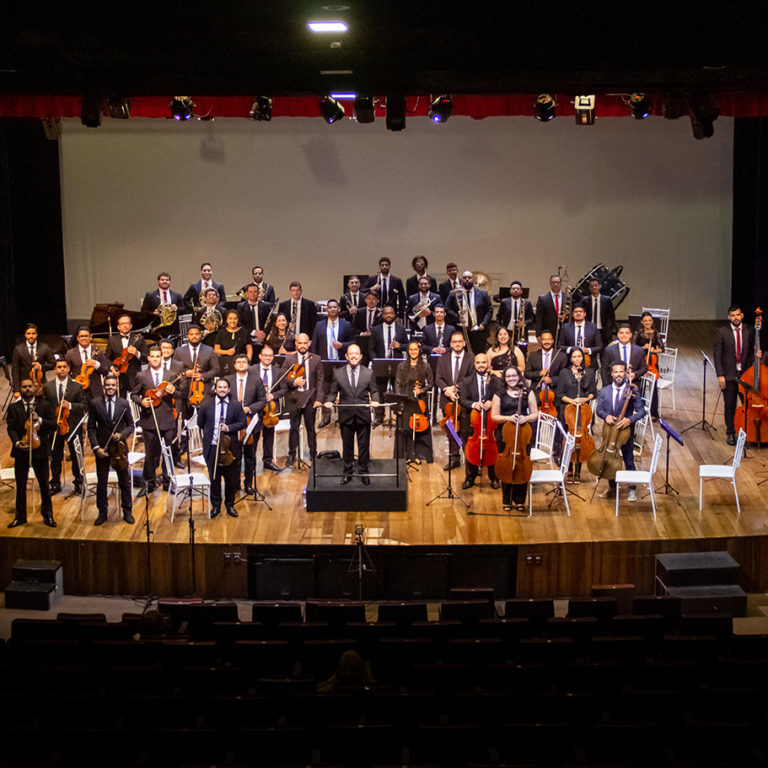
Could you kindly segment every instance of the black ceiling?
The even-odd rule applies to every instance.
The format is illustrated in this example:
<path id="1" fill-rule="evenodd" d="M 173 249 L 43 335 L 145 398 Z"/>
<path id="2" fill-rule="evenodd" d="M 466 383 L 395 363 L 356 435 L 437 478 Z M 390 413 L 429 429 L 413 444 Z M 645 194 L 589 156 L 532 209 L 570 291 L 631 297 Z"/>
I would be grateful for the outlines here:
<path id="1" fill-rule="evenodd" d="M 153 0 L 149 2 L 67 0 L 49 4 L 9 0 L 0 23 L 0 92 L 123 95 L 318 95 L 338 86 L 372 94 L 569 92 L 592 93 L 708 88 L 715 90 L 767 90 L 766 0 L 730 0 L 726 2 L 554 0 L 464 0 L 347 0 L 344 12 L 322 10 L 329 3 L 294 0 Z M 344 18 L 351 28 L 345 35 L 315 36 L 306 29 L 306 21 L 325 16 Z M 322 76 L 320 70 L 353 70 L 352 76 Z"/>

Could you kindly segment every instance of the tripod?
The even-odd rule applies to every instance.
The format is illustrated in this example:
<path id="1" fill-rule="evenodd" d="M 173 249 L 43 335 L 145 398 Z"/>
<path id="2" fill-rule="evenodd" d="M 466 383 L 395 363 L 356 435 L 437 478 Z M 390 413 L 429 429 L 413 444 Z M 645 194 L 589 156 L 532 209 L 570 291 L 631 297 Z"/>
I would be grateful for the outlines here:
<path id="1" fill-rule="evenodd" d="M 462 442 L 452 422 L 448 420 L 445 426 L 449 450 L 448 453 L 448 471 L 447 486 L 442 492 L 426 503 L 427 507 L 439 499 L 447 498 L 452 500 L 455 499 L 461 502 L 471 515 L 470 505 L 461 497 L 453 491 L 452 484 L 452 463 L 450 452 L 451 441 L 453 440 L 461 451 Z"/>
<path id="2" fill-rule="evenodd" d="M 357 597 L 358 601 L 362 601 L 363 580 L 363 574 L 367 572 L 373 574 L 379 587 L 382 599 L 386 599 L 386 594 L 370 555 L 365 546 L 364 539 L 364 526 L 358 522 L 355 526 L 355 550 L 349 564 L 347 571 L 347 575 L 356 574 L 357 580 Z"/>
<path id="3" fill-rule="evenodd" d="M 713 367 L 711 362 L 704 352 L 700 350 L 703 360 L 702 397 L 702 417 L 699 421 L 683 430 L 682 435 L 690 429 L 699 428 L 706 432 L 714 441 L 713 431 L 717 431 L 716 427 L 707 421 L 706 416 L 706 394 L 707 372 L 707 363 Z"/>

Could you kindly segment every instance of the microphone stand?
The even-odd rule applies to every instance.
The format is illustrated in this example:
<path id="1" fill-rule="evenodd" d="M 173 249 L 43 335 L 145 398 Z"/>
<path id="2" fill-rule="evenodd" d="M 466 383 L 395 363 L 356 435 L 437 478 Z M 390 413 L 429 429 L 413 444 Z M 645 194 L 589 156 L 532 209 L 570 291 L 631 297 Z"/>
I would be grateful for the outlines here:
<path id="1" fill-rule="evenodd" d="M 149 498 L 147 490 L 147 481 L 143 479 L 143 483 L 145 490 L 145 515 L 146 551 L 146 568 L 147 590 L 147 596 L 143 612 L 145 613 L 154 600 L 152 590 L 151 557 L 151 537 L 153 532 L 150 526 L 150 521 Z"/>
<path id="2" fill-rule="evenodd" d="M 193 489 L 194 477 L 190 472 L 189 479 L 189 495 L 188 499 L 189 503 L 188 521 L 189 531 L 190 560 L 192 595 L 196 595 L 196 571 L 195 548 L 195 523 L 193 515 Z"/>
<path id="3" fill-rule="evenodd" d="M 700 427 L 702 431 L 706 432 L 713 441 L 714 439 L 713 431 L 717 431 L 716 427 L 706 420 L 706 394 L 707 372 L 707 364 L 713 365 L 706 354 L 700 349 L 703 360 L 702 398 L 702 419 L 684 430 L 680 433 L 683 434 L 689 430 Z"/>

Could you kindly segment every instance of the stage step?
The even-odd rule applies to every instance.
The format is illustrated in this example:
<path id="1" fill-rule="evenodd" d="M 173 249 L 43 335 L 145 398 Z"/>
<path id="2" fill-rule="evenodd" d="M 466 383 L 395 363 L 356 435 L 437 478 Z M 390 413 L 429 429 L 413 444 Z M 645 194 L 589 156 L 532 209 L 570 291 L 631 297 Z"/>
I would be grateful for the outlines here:
<path id="1" fill-rule="evenodd" d="M 63 569 L 60 561 L 48 560 L 29 560 L 19 559 L 12 567 L 12 581 L 5 589 L 5 608 L 44 610 L 48 610 L 63 593 Z"/>
<path id="2" fill-rule="evenodd" d="M 743 589 L 737 585 L 727 584 L 718 585 L 683 587 L 669 587 L 667 594 L 680 597 L 682 601 L 682 614 L 706 614 L 717 613 L 741 617 L 746 616 L 747 608 L 747 596 Z"/>

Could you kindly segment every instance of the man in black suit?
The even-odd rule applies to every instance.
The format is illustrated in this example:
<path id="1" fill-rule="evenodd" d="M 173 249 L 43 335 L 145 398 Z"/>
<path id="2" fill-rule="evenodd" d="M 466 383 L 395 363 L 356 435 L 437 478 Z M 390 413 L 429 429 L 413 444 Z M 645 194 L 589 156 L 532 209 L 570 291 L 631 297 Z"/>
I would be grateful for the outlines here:
<path id="1" fill-rule="evenodd" d="M 459 272 L 457 264 L 450 261 L 446 266 L 447 279 L 440 283 L 438 290 L 444 304 L 446 302 L 452 291 L 459 289 L 461 286 L 461 282 L 459 278 Z"/>
<path id="2" fill-rule="evenodd" d="M 304 367 L 304 375 L 292 378 L 286 377 L 288 391 L 285 397 L 286 408 L 290 416 L 289 446 L 286 467 L 291 467 L 300 453 L 300 424 L 303 416 L 311 460 L 315 461 L 316 451 L 315 409 L 321 407 L 324 397 L 324 375 L 320 356 L 309 351 L 309 337 L 305 334 L 299 334 L 296 338 L 296 351 L 285 357 L 283 372 L 288 371 L 298 363 Z"/>
<path id="3" fill-rule="evenodd" d="M 454 331 L 450 338 L 450 350 L 444 353 L 437 362 L 435 374 L 435 383 L 441 394 L 440 405 L 444 412 L 449 401 L 454 403 L 458 402 L 460 394 L 460 382 L 468 376 L 473 369 L 473 356 L 471 351 L 465 349 L 465 341 L 462 331 Z M 459 449 L 453 440 L 449 438 L 449 463 L 444 466 L 445 470 L 456 468 L 460 465 L 460 456 Z"/>
<path id="4" fill-rule="evenodd" d="M 602 340 L 596 325 L 585 320 L 585 311 L 582 305 L 578 305 L 573 308 L 573 321 L 562 325 L 559 341 L 559 347 L 564 350 L 566 355 L 570 354 L 571 350 L 576 347 L 581 348 L 585 353 L 590 355 L 590 367 L 597 370 L 597 356 L 602 350 Z"/>
<path id="5" fill-rule="evenodd" d="M 499 309 L 497 319 L 498 327 L 505 327 L 515 339 L 524 356 L 527 354 L 527 342 L 530 329 L 535 326 L 535 318 L 533 306 L 529 300 L 523 298 L 523 287 L 521 281 L 513 280 L 510 285 L 510 296 L 502 300 Z M 523 317 L 522 329 L 518 322 L 522 311 Z"/>
<path id="6" fill-rule="evenodd" d="M 80 384 L 69 377 L 70 368 L 66 359 L 59 359 L 54 369 L 56 375 L 55 379 L 45 384 L 43 388 L 43 398 L 52 406 L 57 422 L 59 414 L 63 414 L 62 407 L 70 410 L 67 424 L 70 430 L 64 435 L 60 434 L 58 428 L 53 433 L 51 444 L 51 458 L 50 467 L 51 471 L 50 490 L 51 496 L 61 492 L 61 473 L 63 462 L 64 445 L 68 442 L 71 461 L 75 492 L 79 494 L 82 488 L 82 483 L 79 464 L 72 440 L 77 434 L 82 439 L 82 429 L 81 422 L 87 410 L 87 400 Z"/>
<path id="7" fill-rule="evenodd" d="M 364 307 L 365 303 L 365 294 L 361 289 L 360 278 L 356 275 L 350 275 L 347 281 L 347 292 L 343 294 L 339 301 L 340 313 L 343 318 L 354 325 L 358 311 Z"/>
<path id="8" fill-rule="evenodd" d="M 161 437 L 167 446 L 171 446 L 175 437 L 176 429 L 176 421 L 173 414 L 173 397 L 177 390 L 171 382 L 162 391 L 159 404 L 155 405 L 145 393 L 150 390 L 156 390 L 162 381 L 172 381 L 175 377 L 163 368 L 161 349 L 155 345 L 149 351 L 149 368 L 137 375 L 132 395 L 133 401 L 141 407 L 138 424 L 141 428 L 145 449 L 145 457 L 143 465 L 143 478 L 146 483 L 138 495 L 143 497 L 147 493 L 154 491 L 157 487 L 156 470 L 160 463 L 163 490 L 168 490 L 170 481 L 164 465 L 161 460 Z"/>
<path id="9" fill-rule="evenodd" d="M 183 300 L 188 307 L 197 308 L 202 306 L 203 302 L 200 297 L 201 292 L 210 288 L 214 289 L 218 292 L 219 298 L 219 303 L 224 304 L 226 301 L 226 293 L 223 284 L 217 282 L 212 279 L 212 268 L 211 264 L 206 262 L 201 265 L 201 279 L 191 284 L 184 295 Z"/>
<path id="10" fill-rule="evenodd" d="M 349 484 L 353 473 L 355 438 L 357 442 L 358 468 L 363 485 L 370 485 L 370 480 L 368 476 L 371 420 L 370 408 L 378 405 L 378 390 L 370 369 L 360 366 L 362 355 L 359 347 L 353 344 L 349 346 L 346 356 L 349 365 L 335 369 L 325 401 L 325 408 L 332 408 L 338 394 L 340 406 L 361 406 L 359 407 L 340 407 L 338 417 L 342 439 L 342 454 L 343 474 L 341 485 Z"/>
<path id="11" fill-rule="evenodd" d="M 538 297 L 535 312 L 535 323 L 536 335 L 539 340 L 544 330 L 552 333 L 553 338 L 557 338 L 559 325 L 567 319 L 564 306 L 564 295 L 562 291 L 562 282 L 559 275 L 551 275 L 549 281 L 550 291 Z"/>
<path id="12" fill-rule="evenodd" d="M 264 407 L 266 403 L 266 393 L 263 383 L 258 374 L 258 366 L 250 366 L 247 354 L 237 354 L 233 363 L 235 372 L 226 377 L 232 395 L 243 408 L 248 425 L 253 418 L 257 419 L 257 426 L 261 421 Z M 244 471 L 244 486 L 246 493 L 252 494 L 256 460 L 256 441 L 255 432 L 259 429 L 258 425 L 254 430 L 254 438 L 250 445 L 243 445 Z"/>
<path id="13" fill-rule="evenodd" d="M 435 354 L 440 355 L 444 354 L 448 348 L 450 343 L 450 338 L 455 330 L 454 326 L 450 325 L 445 322 L 445 307 L 441 304 L 436 304 L 433 309 L 434 322 L 426 326 L 423 333 L 422 347 L 425 353 L 429 355 Z"/>
<path id="14" fill-rule="evenodd" d="M 584 298 L 581 303 L 586 312 L 586 319 L 596 325 L 601 335 L 603 348 L 607 346 L 614 336 L 616 329 L 615 311 L 612 301 L 608 297 L 601 295 L 601 284 L 598 279 L 594 278 L 588 282 L 590 295 Z"/>
<path id="15" fill-rule="evenodd" d="M 48 484 L 49 466 L 48 458 L 51 434 L 56 427 L 55 417 L 52 406 L 42 398 L 35 397 L 33 383 L 28 377 L 19 381 L 20 399 L 10 404 L 6 413 L 6 421 L 8 434 L 11 441 L 11 455 L 14 460 L 14 473 L 16 488 L 16 504 L 14 520 L 7 527 L 14 528 L 27 523 L 27 480 L 31 464 L 39 485 L 41 500 L 41 512 L 45 525 L 49 527 L 57 527 L 53 517 L 51 497 Z M 31 417 L 32 407 L 37 414 L 39 421 L 37 432 L 39 439 L 39 447 L 31 449 L 27 437 L 26 423 Z"/>
<path id="16" fill-rule="evenodd" d="M 254 353 L 257 354 L 256 347 L 262 347 L 266 334 L 265 328 L 267 324 L 270 312 L 274 304 L 263 300 L 257 300 L 258 288 L 257 284 L 251 284 L 246 287 L 246 299 L 237 305 L 238 318 L 242 327 L 249 329 L 251 340 L 254 346 Z"/>
<path id="17" fill-rule="evenodd" d="M 415 294 L 419 289 L 419 281 L 422 277 L 426 277 L 429 281 L 429 286 L 427 290 L 437 294 L 438 291 L 437 282 L 435 278 L 427 274 L 428 262 L 426 258 L 422 255 L 418 255 L 413 258 L 411 264 L 416 273 L 407 279 L 405 287 L 407 297 Z"/>
<path id="18" fill-rule="evenodd" d="M 365 307 L 356 313 L 354 324 L 358 337 L 358 343 L 362 350 L 364 364 L 368 364 L 373 356 L 372 347 L 372 332 L 373 328 L 382 322 L 377 291 L 370 290 L 365 293 Z"/>
<path id="19" fill-rule="evenodd" d="M 391 274 L 391 260 L 387 257 L 381 257 L 378 263 L 380 271 L 368 278 L 365 288 L 369 289 L 377 287 L 381 306 L 391 305 L 395 310 L 396 318 L 404 319 L 407 298 L 403 284 L 401 279 Z"/>
<path id="20" fill-rule="evenodd" d="M 423 330 L 430 324 L 434 322 L 433 310 L 435 305 L 441 302 L 439 294 L 430 290 L 430 281 L 428 276 L 424 276 L 419 279 L 417 291 L 408 297 L 406 316 L 409 322 L 412 331 Z M 416 313 L 417 306 L 422 308 Z"/>
<path id="21" fill-rule="evenodd" d="M 106 356 L 93 345 L 91 331 L 86 327 L 80 327 L 77 332 L 77 345 L 66 353 L 65 358 L 69 364 L 72 375 L 76 378 L 82 371 L 84 366 L 93 367 L 88 383 L 83 385 L 88 402 L 92 399 L 103 396 L 102 379 L 109 371 L 110 366 Z"/>
<path id="22" fill-rule="evenodd" d="M 157 275 L 158 288 L 145 294 L 140 311 L 160 315 L 159 308 L 161 304 L 176 311 L 176 319 L 170 324 L 161 328 L 154 326 L 158 333 L 164 336 L 178 335 L 180 332 L 178 315 L 186 312 L 189 308 L 181 294 L 170 289 L 171 277 L 168 272 L 162 272 Z"/>
<path id="23" fill-rule="evenodd" d="M 207 391 L 213 379 L 219 375 L 219 366 L 218 359 L 211 347 L 201 342 L 202 337 L 201 328 L 193 323 L 188 329 L 187 336 L 187 342 L 176 349 L 174 353 L 174 359 L 181 363 L 185 372 L 186 383 L 181 387 L 179 396 L 183 403 L 185 418 L 190 418 L 193 408 L 189 403 L 189 389 L 192 381 L 203 381 Z"/>
<path id="24" fill-rule="evenodd" d="M 304 333 L 312 337 L 317 320 L 317 310 L 315 302 L 302 297 L 303 290 L 301 283 L 293 280 L 289 285 L 291 299 L 279 303 L 278 312 L 284 314 L 289 321 L 289 325 L 295 334 Z"/>
<path id="25" fill-rule="evenodd" d="M 374 327 L 371 334 L 372 359 L 380 358 L 401 359 L 405 356 L 403 350 L 407 347 L 408 341 L 407 332 L 401 323 L 396 322 L 395 309 L 391 306 L 385 306 L 382 310 L 382 323 Z M 394 387 L 395 374 L 396 366 L 393 366 L 391 376 L 376 376 L 376 388 L 384 394 L 390 384 Z M 380 408 L 376 411 L 373 426 L 375 427 L 383 422 L 384 408 Z"/>
<path id="26" fill-rule="evenodd" d="M 274 364 L 274 353 L 271 347 L 264 346 L 259 355 L 259 362 L 254 368 L 254 373 L 262 382 L 265 392 L 265 401 L 267 406 L 274 402 L 279 416 L 278 400 L 287 392 L 287 384 L 280 368 Z M 261 438 L 262 442 L 262 464 L 265 469 L 269 469 L 278 474 L 283 469 L 274 463 L 274 442 L 275 426 L 264 426 L 254 434 L 254 453 Z"/>
<path id="27" fill-rule="evenodd" d="M 38 328 L 36 324 L 30 322 L 25 329 L 25 341 L 19 344 L 14 348 L 12 356 L 11 373 L 12 386 L 15 396 L 20 395 L 20 384 L 22 380 L 29 377 L 33 369 L 41 372 L 43 382 L 45 378 L 45 372 L 54 368 L 55 356 L 46 343 L 38 341 Z"/>
<path id="28" fill-rule="evenodd" d="M 713 358 L 719 385 L 723 393 L 724 417 L 726 428 L 726 440 L 729 445 L 736 445 L 736 436 L 734 422 L 738 396 L 738 381 L 742 373 L 754 364 L 754 327 L 743 322 L 743 312 L 738 305 L 732 305 L 728 311 L 729 325 L 719 328 L 715 337 L 713 352 Z"/>
<path id="29" fill-rule="evenodd" d="M 252 282 L 241 287 L 240 294 L 245 295 L 249 286 L 254 284 L 257 288 L 257 295 L 259 300 L 273 305 L 276 301 L 274 287 L 264 281 L 264 271 L 262 266 L 257 265 L 252 268 Z"/>
<path id="30" fill-rule="evenodd" d="M 567 365 L 567 359 L 563 350 L 553 350 L 554 341 L 552 333 L 548 331 L 543 331 L 540 340 L 541 347 L 530 354 L 526 361 L 526 366 L 524 374 L 525 378 L 529 380 L 532 389 L 539 389 L 542 384 L 556 389 L 558 372 Z"/>
<path id="31" fill-rule="evenodd" d="M 198 425 L 202 431 L 204 454 L 211 482 L 210 492 L 212 509 L 209 517 L 214 518 L 220 514 L 222 501 L 221 480 L 224 479 L 224 501 L 227 514 L 232 517 L 239 517 L 234 505 L 238 481 L 242 447 L 237 434 L 248 425 L 242 405 L 231 395 L 229 383 L 226 379 L 220 379 L 216 382 L 215 396 L 204 401 L 198 411 Z M 230 439 L 230 448 L 235 460 L 226 467 L 217 459 L 219 437 L 225 433 Z"/>
<path id="32" fill-rule="evenodd" d="M 130 405 L 126 399 L 118 397 L 117 392 L 118 379 L 110 374 L 104 378 L 104 395 L 91 401 L 89 408 L 88 429 L 89 440 L 95 455 L 97 478 L 97 492 L 96 496 L 98 513 L 94 525 L 99 526 L 107 521 L 108 513 L 107 488 L 110 465 L 109 445 L 111 441 L 126 442 L 133 432 L 134 426 Z M 134 520 L 132 513 L 132 482 L 130 469 L 127 465 L 124 469 L 115 469 L 119 484 L 123 516 L 126 523 L 133 524 Z"/>
<path id="33" fill-rule="evenodd" d="M 461 406 L 460 421 L 462 438 L 465 442 L 473 433 L 471 417 L 474 410 L 481 414 L 489 415 L 493 393 L 489 382 L 489 362 L 486 354 L 482 353 L 475 356 L 474 361 L 474 371 L 461 380 L 459 387 L 459 402 Z M 473 486 L 482 467 L 465 460 L 465 479 L 461 487 L 466 490 Z M 487 470 L 492 489 L 498 489 L 500 485 L 495 473 L 495 465 L 490 465 Z M 494 436 L 490 434 L 490 440 L 495 440 Z"/>
<path id="34" fill-rule="evenodd" d="M 129 394 L 135 382 L 135 376 L 141 369 L 143 364 L 147 362 L 148 345 L 141 334 L 132 330 L 132 321 L 130 315 L 122 315 L 117 318 L 116 328 L 118 332 L 109 337 L 106 355 L 109 361 L 113 364 L 111 372 L 118 376 L 119 392 Z M 130 356 L 127 369 L 124 373 L 120 373 L 114 366 L 114 361 L 126 351 Z"/>
<path id="35" fill-rule="evenodd" d="M 327 319 L 321 321 L 316 324 L 311 343 L 311 351 L 324 359 L 342 359 L 349 344 L 353 338 L 353 328 L 349 322 L 340 317 L 340 305 L 335 299 L 331 299 L 326 303 Z"/>
<path id="36" fill-rule="evenodd" d="M 632 337 L 632 330 L 628 323 L 624 323 L 619 326 L 617 333 L 617 341 L 609 345 L 602 353 L 602 380 L 604 386 L 610 385 L 612 380 L 611 367 L 615 362 L 622 362 L 632 370 L 628 373 L 629 382 L 638 381 L 647 371 L 646 351 L 641 347 L 631 343 Z"/>
<path id="37" fill-rule="evenodd" d="M 474 286 L 474 278 L 471 270 L 465 270 L 461 277 L 461 289 L 450 294 L 445 303 L 447 320 L 457 328 L 466 328 L 468 334 L 470 346 L 474 354 L 485 351 L 487 347 L 487 329 L 491 319 L 492 309 L 492 302 L 487 292 Z"/>

